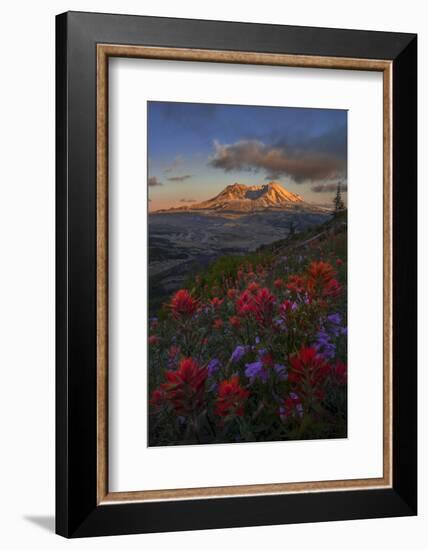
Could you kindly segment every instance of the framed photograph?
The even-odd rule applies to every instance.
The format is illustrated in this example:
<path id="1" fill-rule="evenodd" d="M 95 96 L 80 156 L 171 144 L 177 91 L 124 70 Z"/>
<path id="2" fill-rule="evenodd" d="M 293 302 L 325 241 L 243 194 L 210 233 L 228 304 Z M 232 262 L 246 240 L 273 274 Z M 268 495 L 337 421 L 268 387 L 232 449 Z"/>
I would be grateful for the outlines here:
<path id="1" fill-rule="evenodd" d="M 75 537 L 402 516 L 417 514 L 416 265 L 417 37 L 409 34 L 70 12 L 57 16 L 57 150 L 57 311 L 56 510 L 57 534 Z"/>

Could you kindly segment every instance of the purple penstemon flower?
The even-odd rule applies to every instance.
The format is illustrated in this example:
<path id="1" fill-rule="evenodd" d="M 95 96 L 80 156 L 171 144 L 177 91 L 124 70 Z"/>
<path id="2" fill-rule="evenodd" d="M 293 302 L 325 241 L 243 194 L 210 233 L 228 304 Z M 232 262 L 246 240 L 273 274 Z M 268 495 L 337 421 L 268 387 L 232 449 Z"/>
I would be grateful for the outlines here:
<path id="1" fill-rule="evenodd" d="M 316 336 L 315 348 L 325 359 L 330 360 L 334 358 L 336 354 L 336 339 L 341 336 L 346 336 L 347 332 L 347 328 L 341 325 L 342 319 L 342 315 L 339 313 L 334 313 L 327 316 L 324 326 L 318 332 Z"/>
<path id="2" fill-rule="evenodd" d="M 347 334 L 347 328 L 341 325 L 342 318 L 340 314 L 339 313 L 335 313 L 327 316 L 327 320 L 330 324 L 329 330 L 332 335 L 336 337 Z"/>
<path id="3" fill-rule="evenodd" d="M 244 346 L 238 345 L 233 352 L 230 359 L 233 363 L 239 362 L 244 356 L 248 351 L 248 346 Z"/>
<path id="4" fill-rule="evenodd" d="M 215 374 L 218 370 L 220 366 L 220 361 L 216 358 L 214 358 L 210 360 L 207 366 L 208 371 L 208 375 L 211 376 Z"/>
<path id="5" fill-rule="evenodd" d="M 168 360 L 167 361 L 168 369 L 171 369 L 176 367 L 177 362 L 179 358 L 179 350 L 176 350 L 178 351 L 174 354 L 169 354 Z"/>
<path id="6" fill-rule="evenodd" d="M 289 327 L 285 320 L 281 318 L 277 319 L 276 318 L 273 322 L 274 324 L 281 332 L 286 333 L 289 331 Z"/>
<path id="7" fill-rule="evenodd" d="M 327 359 L 331 359 L 334 358 L 336 351 L 336 345 L 331 341 L 330 336 L 326 331 L 322 330 L 317 333 L 317 340 L 315 344 L 315 347 L 319 353 Z"/>
<path id="8" fill-rule="evenodd" d="M 341 321 L 341 316 L 339 313 L 335 313 L 327 316 L 327 320 L 331 323 L 336 325 L 340 325 Z"/>
<path id="9" fill-rule="evenodd" d="M 288 379 L 288 375 L 286 366 L 281 364 L 275 364 L 274 366 L 274 370 L 278 376 L 281 380 L 286 380 Z"/>
<path id="10" fill-rule="evenodd" d="M 258 352 L 259 359 L 251 363 L 247 363 L 245 366 L 245 375 L 249 378 L 251 383 L 258 379 L 264 383 L 268 380 L 269 374 L 269 370 L 272 368 L 280 380 L 286 380 L 288 377 L 287 369 L 285 365 L 279 364 L 274 364 L 273 367 L 266 365 L 263 361 L 263 356 L 268 353 L 264 348 Z"/>
<path id="11" fill-rule="evenodd" d="M 296 405 L 296 410 L 299 416 L 302 417 L 303 417 L 303 405 L 300 403 Z"/>
<path id="12" fill-rule="evenodd" d="M 245 364 L 245 374 L 250 380 L 252 383 L 256 378 L 260 378 L 261 382 L 266 382 L 267 378 L 267 372 L 261 360 L 250 363 Z"/>
<path id="13" fill-rule="evenodd" d="M 303 407 L 297 394 L 293 392 L 290 392 L 288 398 L 284 402 L 279 411 L 281 419 L 285 420 L 289 417 L 295 413 L 301 418 L 304 412 Z"/>

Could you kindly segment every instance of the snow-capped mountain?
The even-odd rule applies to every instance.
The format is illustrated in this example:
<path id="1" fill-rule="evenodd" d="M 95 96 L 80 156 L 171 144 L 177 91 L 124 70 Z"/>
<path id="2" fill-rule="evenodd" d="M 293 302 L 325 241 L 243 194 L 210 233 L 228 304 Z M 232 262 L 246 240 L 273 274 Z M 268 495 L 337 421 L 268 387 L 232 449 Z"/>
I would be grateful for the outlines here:
<path id="1" fill-rule="evenodd" d="M 202 209 L 243 210 L 248 211 L 275 207 L 288 206 L 303 202 L 302 197 L 287 190 L 278 183 L 273 182 L 263 185 L 259 185 L 249 186 L 237 183 L 228 186 L 215 197 L 201 203 L 193 205 L 191 209 Z"/>
<path id="2" fill-rule="evenodd" d="M 212 211 L 252 212 L 261 211 L 266 209 L 273 210 L 304 209 L 307 205 L 299 195 L 289 191 L 276 182 L 271 182 L 266 184 L 249 186 L 242 184 L 236 183 L 229 185 L 213 198 L 202 202 L 171 210 L 176 211 L 180 210 L 193 211 L 197 210 Z"/>

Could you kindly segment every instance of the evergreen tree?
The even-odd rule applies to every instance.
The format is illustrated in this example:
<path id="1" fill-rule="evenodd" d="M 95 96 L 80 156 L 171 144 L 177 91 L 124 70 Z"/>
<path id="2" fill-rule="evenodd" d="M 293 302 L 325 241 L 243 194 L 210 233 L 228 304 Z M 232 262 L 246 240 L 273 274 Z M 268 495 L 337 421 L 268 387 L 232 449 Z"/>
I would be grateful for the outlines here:
<path id="1" fill-rule="evenodd" d="M 334 205 L 334 215 L 338 215 L 337 214 L 345 209 L 345 206 L 342 198 L 341 189 L 341 181 L 339 181 L 337 186 L 337 190 L 336 195 L 333 201 Z"/>

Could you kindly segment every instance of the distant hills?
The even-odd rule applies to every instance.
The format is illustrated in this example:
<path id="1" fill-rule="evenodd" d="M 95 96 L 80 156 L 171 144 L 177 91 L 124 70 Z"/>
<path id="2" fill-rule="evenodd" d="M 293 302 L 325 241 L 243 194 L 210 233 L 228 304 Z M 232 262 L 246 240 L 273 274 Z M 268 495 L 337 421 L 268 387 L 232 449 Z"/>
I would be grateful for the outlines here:
<path id="1" fill-rule="evenodd" d="M 304 201 L 300 195 L 290 192 L 277 182 L 271 182 L 266 184 L 249 186 L 239 183 L 235 183 L 226 187 L 216 196 L 208 200 L 188 206 L 178 207 L 156 212 L 192 212 L 196 211 L 217 212 L 228 212 L 247 213 L 258 212 L 266 210 L 283 211 L 291 210 L 297 211 L 318 210 L 318 208 Z"/>

